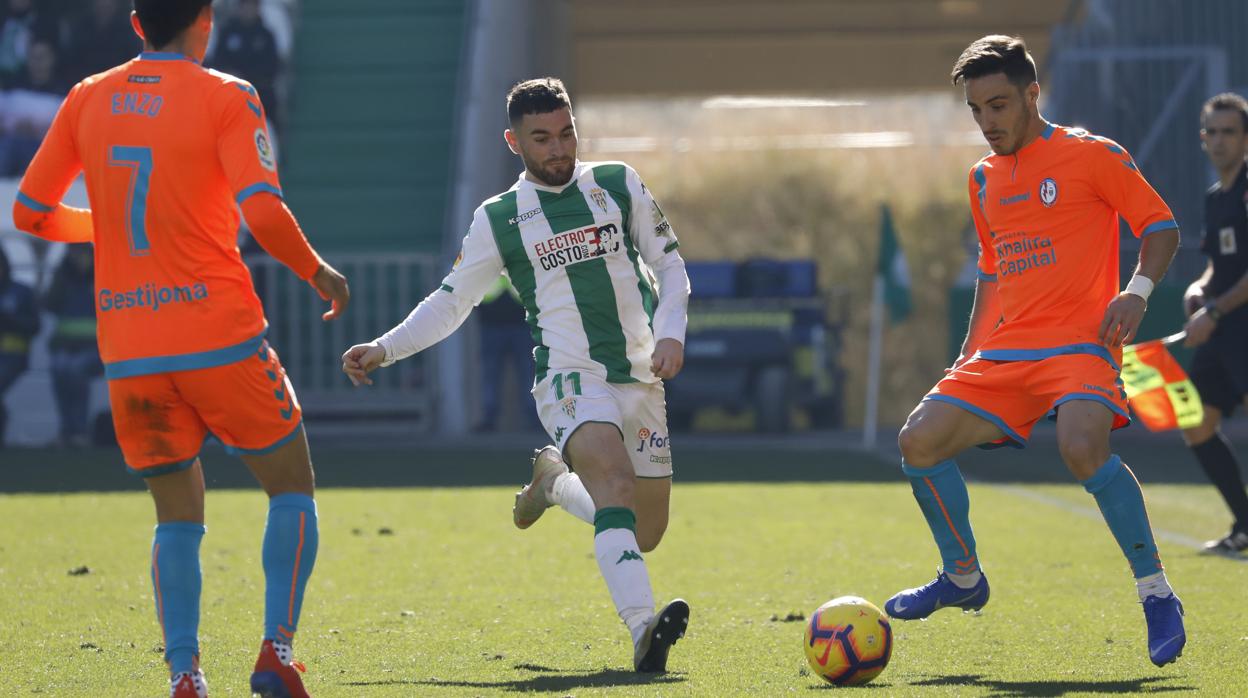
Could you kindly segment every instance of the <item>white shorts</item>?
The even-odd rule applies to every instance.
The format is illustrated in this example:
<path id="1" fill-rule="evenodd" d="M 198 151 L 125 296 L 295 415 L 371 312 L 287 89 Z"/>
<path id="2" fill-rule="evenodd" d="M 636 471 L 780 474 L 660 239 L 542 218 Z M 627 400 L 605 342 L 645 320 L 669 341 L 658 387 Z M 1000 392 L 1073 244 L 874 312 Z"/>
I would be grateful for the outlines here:
<path id="1" fill-rule="evenodd" d="M 609 423 L 619 428 L 637 476 L 643 478 L 667 478 L 672 476 L 670 437 L 667 426 L 665 396 L 662 383 L 610 383 L 596 376 L 579 372 L 551 373 L 532 389 L 541 423 L 562 453 L 571 434 L 583 424 L 591 422 Z"/>

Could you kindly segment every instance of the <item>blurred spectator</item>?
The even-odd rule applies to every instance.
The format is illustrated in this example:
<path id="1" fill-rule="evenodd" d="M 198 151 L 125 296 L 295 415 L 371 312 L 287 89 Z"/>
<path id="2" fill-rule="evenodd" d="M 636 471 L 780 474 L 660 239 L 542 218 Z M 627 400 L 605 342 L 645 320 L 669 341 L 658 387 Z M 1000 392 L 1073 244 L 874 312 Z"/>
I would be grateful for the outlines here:
<path id="1" fill-rule="evenodd" d="M 50 343 L 51 365 L 54 394 L 60 419 L 60 440 L 62 444 L 77 447 L 89 444 L 87 419 L 91 384 L 93 379 L 102 374 L 103 368 L 97 346 L 93 279 L 94 273 L 93 248 L 89 243 L 68 245 L 45 297 L 45 308 L 57 316 L 57 324 Z"/>
<path id="2" fill-rule="evenodd" d="M 47 11 L 46 2 L 37 8 L 33 0 L 7 0 L 0 12 L 0 87 L 5 87 L 22 72 L 30 46 L 37 40 L 49 40 L 55 42 L 58 37 L 57 21 L 54 14 Z"/>
<path id="3" fill-rule="evenodd" d="M 90 0 L 88 10 L 71 24 L 70 40 L 65 44 L 67 52 L 65 62 L 73 82 L 106 70 L 132 59 L 142 51 L 142 43 L 132 28 L 129 19 L 130 3 L 119 0 Z"/>
<path id="4" fill-rule="evenodd" d="M 482 418 L 476 427 L 476 431 L 494 431 L 500 428 L 505 404 L 513 405 L 517 415 L 521 417 L 520 429 L 541 428 L 533 403 L 529 397 L 526 389 L 534 377 L 533 342 L 526 320 L 524 309 L 517 300 L 516 293 L 506 277 L 501 276 L 495 286 L 486 294 L 477 310 L 481 325 L 481 360 Z M 509 392 L 506 377 L 510 365 L 515 390 Z"/>
<path id="5" fill-rule="evenodd" d="M 9 262 L 4 250 L 0 246 L 0 449 L 3 445 L 7 422 L 7 415 L 3 400 L 5 393 L 28 367 L 30 341 L 38 331 L 40 321 L 34 293 L 29 287 L 13 281 Z"/>
<path id="6" fill-rule="evenodd" d="M 211 61 L 212 67 L 248 81 L 255 87 L 270 119 L 279 130 L 282 124 L 282 110 L 275 93 L 275 87 L 281 68 L 281 62 L 273 34 L 260 17 L 260 0 L 239 0 L 232 15 L 217 29 L 219 33 Z"/>
<path id="7" fill-rule="evenodd" d="M 39 40 L 29 45 L 24 72 L 12 83 L 12 88 L 0 94 L 0 176 L 15 176 L 21 174 L 38 148 L 68 90 L 67 86 L 56 77 L 57 55 L 51 42 Z"/>

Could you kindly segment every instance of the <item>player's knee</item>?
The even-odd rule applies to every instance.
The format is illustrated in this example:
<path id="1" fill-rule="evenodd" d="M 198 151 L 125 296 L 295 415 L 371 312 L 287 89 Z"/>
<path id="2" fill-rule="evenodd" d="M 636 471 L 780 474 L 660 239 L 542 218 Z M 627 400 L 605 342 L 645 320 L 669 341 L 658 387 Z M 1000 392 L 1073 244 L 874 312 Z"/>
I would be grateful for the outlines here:
<path id="1" fill-rule="evenodd" d="M 924 468 L 934 466 L 941 460 L 936 452 L 936 444 L 929 431 L 920 424 L 910 420 L 901 430 L 898 435 L 898 445 L 906 464 L 916 468 Z"/>
<path id="2" fill-rule="evenodd" d="M 1077 433 L 1067 435 L 1059 441 L 1059 451 L 1063 460 L 1067 466 L 1078 478 L 1085 479 L 1091 476 L 1109 457 L 1108 445 L 1105 439 L 1097 438 L 1087 434 Z"/>

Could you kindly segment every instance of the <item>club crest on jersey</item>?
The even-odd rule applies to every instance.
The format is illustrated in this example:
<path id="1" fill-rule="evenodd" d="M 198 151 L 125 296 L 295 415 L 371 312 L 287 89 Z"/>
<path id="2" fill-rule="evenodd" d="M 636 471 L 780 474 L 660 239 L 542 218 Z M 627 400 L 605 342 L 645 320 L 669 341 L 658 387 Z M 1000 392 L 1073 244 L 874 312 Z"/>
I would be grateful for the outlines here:
<path id="1" fill-rule="evenodd" d="M 276 164 L 273 155 L 273 151 L 266 132 L 263 127 L 258 127 L 254 134 L 254 141 L 257 149 L 257 153 L 260 164 L 267 170 L 272 171 L 276 171 Z"/>
<path id="2" fill-rule="evenodd" d="M 1051 178 L 1045 178 L 1041 183 L 1039 189 L 1039 197 L 1042 203 L 1046 207 L 1051 207 L 1056 203 L 1058 196 L 1058 188 L 1056 182 Z"/>
<path id="3" fill-rule="evenodd" d="M 593 201 L 601 210 L 604 214 L 608 211 L 607 206 L 607 194 L 602 188 L 594 188 L 590 190 L 590 196 Z"/>
<path id="4" fill-rule="evenodd" d="M 561 410 L 569 419 L 576 419 L 576 400 L 574 397 L 570 397 L 561 402 Z"/>

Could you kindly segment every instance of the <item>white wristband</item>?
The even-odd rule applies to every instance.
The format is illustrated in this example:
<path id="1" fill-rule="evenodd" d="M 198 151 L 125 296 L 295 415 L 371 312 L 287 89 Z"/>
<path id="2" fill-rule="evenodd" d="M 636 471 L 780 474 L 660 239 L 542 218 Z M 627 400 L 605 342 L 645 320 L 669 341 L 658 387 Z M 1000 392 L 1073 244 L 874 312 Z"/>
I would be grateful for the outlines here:
<path id="1" fill-rule="evenodd" d="M 1130 293 L 1138 296 L 1146 301 L 1153 290 L 1155 286 L 1154 282 L 1147 277 L 1135 273 L 1129 281 L 1124 290 L 1125 293 Z"/>

